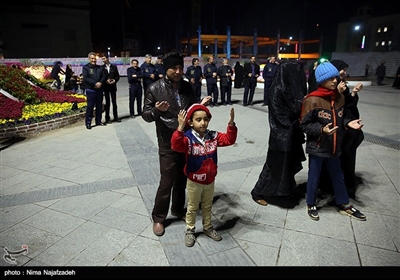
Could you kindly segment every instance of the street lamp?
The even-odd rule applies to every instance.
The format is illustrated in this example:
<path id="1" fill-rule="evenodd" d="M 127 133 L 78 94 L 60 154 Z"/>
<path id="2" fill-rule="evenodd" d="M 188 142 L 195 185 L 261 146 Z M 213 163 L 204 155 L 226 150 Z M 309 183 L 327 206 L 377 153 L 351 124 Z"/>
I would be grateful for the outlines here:
<path id="1" fill-rule="evenodd" d="M 110 47 L 108 47 L 108 57 L 110 57 Z"/>

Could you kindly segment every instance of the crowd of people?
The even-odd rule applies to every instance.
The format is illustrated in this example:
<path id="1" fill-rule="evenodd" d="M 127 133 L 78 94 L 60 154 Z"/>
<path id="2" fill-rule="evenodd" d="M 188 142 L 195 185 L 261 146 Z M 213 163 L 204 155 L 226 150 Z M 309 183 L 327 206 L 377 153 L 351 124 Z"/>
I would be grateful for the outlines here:
<path id="1" fill-rule="evenodd" d="M 264 81 L 263 106 L 268 106 L 268 117 L 270 129 L 266 159 L 261 172 L 250 193 L 254 202 L 262 206 L 275 205 L 284 208 L 295 208 L 304 197 L 307 204 L 306 214 L 313 220 L 319 221 L 319 211 L 324 207 L 317 204 L 320 192 L 332 194 L 333 205 L 337 207 L 339 213 L 363 221 L 367 217 L 350 204 L 349 198 L 355 198 L 357 185 L 362 181 L 355 175 L 356 151 L 364 138 L 360 114 L 357 105 L 363 84 L 359 83 L 350 89 L 346 81 L 348 64 L 340 59 L 324 62 L 315 61 L 311 66 L 306 77 L 303 64 L 291 61 L 279 61 L 272 55 L 261 71 L 254 55 L 242 66 L 238 61 L 232 68 L 224 57 L 218 67 L 213 56 L 207 57 L 207 63 L 201 68 L 199 58 L 192 58 L 192 64 L 184 71 L 183 55 L 174 51 L 158 58 L 153 64 L 151 54 L 145 55 L 145 60 L 140 67 L 138 59 L 132 59 L 127 72 L 129 87 L 129 103 L 130 117 L 141 116 L 145 122 L 155 122 L 159 159 L 160 179 L 152 211 L 153 233 L 161 237 L 165 232 L 165 222 L 169 212 L 178 219 L 186 222 L 184 243 L 189 247 L 194 246 L 196 213 L 201 209 L 204 234 L 216 241 L 223 239 L 211 224 L 211 209 L 217 171 L 217 148 L 235 144 L 238 129 L 234 121 L 234 108 L 231 108 L 226 133 L 207 129 L 212 115 L 208 107 L 232 104 L 232 88 L 243 88 L 242 106 L 253 106 L 254 93 L 260 74 Z M 110 114 L 111 103 L 114 121 L 119 122 L 116 99 L 117 83 L 120 78 L 117 67 L 110 62 L 107 55 L 102 56 L 103 65 L 96 65 L 96 54 L 91 52 L 88 57 L 89 63 L 82 67 L 83 85 L 87 97 L 86 128 L 91 129 L 93 113 L 96 125 L 102 126 L 111 123 Z M 306 183 L 297 184 L 295 176 L 302 168 L 308 154 L 308 178 Z M 102 106 L 104 96 L 106 100 L 105 109 L 106 123 L 101 122 L 102 110 L 93 110 Z M 202 99 L 202 83 L 205 79 L 206 93 Z M 54 70 L 62 73 L 62 68 L 55 65 Z M 377 70 L 377 80 L 381 70 Z"/>

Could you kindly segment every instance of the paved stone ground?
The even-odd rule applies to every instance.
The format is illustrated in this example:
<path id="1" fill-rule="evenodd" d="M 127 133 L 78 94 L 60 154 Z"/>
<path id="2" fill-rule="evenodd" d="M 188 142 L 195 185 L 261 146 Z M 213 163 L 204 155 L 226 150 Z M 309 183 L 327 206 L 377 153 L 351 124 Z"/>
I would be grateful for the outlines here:
<path id="1" fill-rule="evenodd" d="M 119 112 L 122 122 L 86 130 L 83 122 L 64 128 L 30 137 L 3 147 L 0 153 L 1 181 L 0 205 L 1 209 L 0 248 L 18 251 L 24 245 L 28 246 L 28 254 L 15 256 L 15 265 L 5 261 L 6 250 L 0 262 L 5 271 L 11 269 L 24 272 L 31 269 L 41 272 L 46 268 L 75 269 L 80 276 L 88 272 L 102 274 L 122 272 L 133 273 L 139 268 L 205 266 L 230 267 L 230 274 L 240 267 L 274 267 L 274 272 L 286 273 L 278 267 L 304 268 L 317 266 L 326 270 L 298 271 L 309 278 L 330 276 L 330 268 L 348 268 L 335 277 L 370 278 L 372 274 L 368 267 L 389 269 L 400 267 L 400 190 L 399 177 L 400 141 L 399 120 L 400 92 L 389 85 L 364 87 L 360 95 L 359 107 L 363 121 L 366 138 L 357 151 L 357 173 L 363 180 L 352 203 L 367 215 L 367 221 L 361 222 L 339 214 L 335 208 L 327 204 L 329 198 L 320 201 L 320 222 L 313 221 L 307 217 L 305 199 L 295 209 L 284 209 L 271 205 L 264 207 L 253 202 L 250 194 L 265 161 L 269 131 L 267 108 L 261 106 L 262 89 L 257 89 L 254 106 L 243 107 L 241 103 L 243 89 L 234 89 L 233 100 L 239 133 L 236 145 L 219 149 L 219 171 L 216 181 L 215 201 L 213 205 L 213 223 L 224 239 L 217 243 L 202 233 L 201 216 L 199 211 L 196 227 L 197 241 L 194 247 L 188 249 L 184 244 L 185 223 L 170 216 L 166 223 L 166 233 L 160 238 L 152 233 L 151 212 L 159 178 L 157 149 L 154 123 L 145 123 L 141 117 L 129 119 L 127 84 L 123 77 L 118 86 Z M 209 128 L 225 131 L 229 115 L 229 105 L 211 108 L 213 117 Z M 307 176 L 307 162 L 303 162 L 303 170 L 295 176 L 298 183 L 306 182 Z M 223 278 L 224 270 L 217 270 L 215 276 Z M 238 278 L 237 273 L 230 278 Z"/>

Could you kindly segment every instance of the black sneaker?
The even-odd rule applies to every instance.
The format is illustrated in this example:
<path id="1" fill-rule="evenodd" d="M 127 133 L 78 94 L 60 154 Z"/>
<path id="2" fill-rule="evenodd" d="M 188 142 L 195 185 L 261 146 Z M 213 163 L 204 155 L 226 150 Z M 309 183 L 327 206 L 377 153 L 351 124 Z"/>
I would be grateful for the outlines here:
<path id="1" fill-rule="evenodd" d="M 309 205 L 307 206 L 307 210 L 309 217 L 313 220 L 318 221 L 319 219 L 319 215 L 317 209 L 315 205 Z"/>
<path id="2" fill-rule="evenodd" d="M 367 217 L 358 210 L 351 205 L 349 204 L 346 205 L 340 205 L 339 208 L 339 213 L 345 215 L 346 215 L 361 221 L 365 221 Z"/>

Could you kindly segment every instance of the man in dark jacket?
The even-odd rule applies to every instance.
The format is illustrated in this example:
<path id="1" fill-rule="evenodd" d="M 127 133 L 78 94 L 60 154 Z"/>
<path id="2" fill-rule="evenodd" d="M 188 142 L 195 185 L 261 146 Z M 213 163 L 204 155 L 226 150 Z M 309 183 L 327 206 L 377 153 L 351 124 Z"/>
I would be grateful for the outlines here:
<path id="1" fill-rule="evenodd" d="M 157 62 L 154 66 L 156 73 L 154 81 L 161 79 L 165 76 L 165 72 L 162 57 L 164 56 L 160 55 L 157 58 Z"/>
<path id="2" fill-rule="evenodd" d="M 267 106 L 268 104 L 268 95 L 269 89 L 272 83 L 272 81 L 278 67 L 275 56 L 272 56 L 264 67 L 262 74 L 264 81 L 264 91 L 263 102 L 262 106 Z"/>
<path id="3" fill-rule="evenodd" d="M 257 78 L 259 77 L 260 71 L 260 67 L 258 63 L 257 65 L 256 58 L 253 54 L 250 59 L 250 62 L 245 63 L 244 68 L 244 76 L 243 81 L 244 87 L 243 106 L 252 105 L 253 105 L 253 98 L 257 84 Z"/>
<path id="4" fill-rule="evenodd" d="M 140 66 L 143 77 L 142 82 L 143 80 L 143 89 L 145 93 L 146 91 L 148 86 L 154 82 L 157 78 L 156 76 L 157 74 L 155 66 L 151 63 L 152 56 L 150 54 L 146 54 L 145 57 L 145 62 L 143 62 L 141 66 Z"/>
<path id="5" fill-rule="evenodd" d="M 129 106 L 130 116 L 131 118 L 135 118 L 135 114 L 134 105 L 136 99 L 136 104 L 138 115 L 142 115 L 142 98 L 143 92 L 141 82 L 142 78 L 142 74 L 141 69 L 138 65 L 139 63 L 137 59 L 132 59 L 131 61 L 131 65 L 132 66 L 127 69 L 127 75 L 129 86 Z"/>
<path id="6" fill-rule="evenodd" d="M 95 115 L 95 122 L 96 126 L 103 126 L 107 124 L 101 122 L 102 118 L 102 110 L 103 92 L 102 88 L 106 80 L 106 78 L 103 67 L 96 64 L 97 60 L 96 53 L 90 52 L 88 56 L 89 63 L 83 66 L 82 70 L 84 83 L 85 85 L 87 100 L 87 104 L 85 124 L 87 129 L 91 129 L 92 128 L 91 124 L 93 116 L 93 110 L 96 106 Z"/>
<path id="7" fill-rule="evenodd" d="M 184 173 L 185 155 L 171 150 L 171 140 L 173 132 L 178 128 L 178 115 L 181 109 L 187 110 L 192 104 L 196 103 L 196 97 L 193 86 L 188 82 L 182 79 L 184 62 L 180 53 L 168 53 L 163 59 L 166 76 L 148 86 L 145 96 L 142 117 L 146 122 L 155 122 L 157 139 L 158 139 L 160 172 L 161 176 L 159 186 L 156 194 L 154 207 L 152 212 L 153 226 L 153 233 L 158 236 L 164 235 L 164 221 L 168 214 L 172 191 L 171 214 L 179 218 L 184 219 L 186 214 L 184 209 L 185 201 L 186 177 Z M 211 97 L 205 97 L 202 102 L 204 104 L 208 103 Z"/>
<path id="8" fill-rule="evenodd" d="M 217 71 L 217 75 L 218 75 L 220 79 L 220 83 L 221 99 L 222 105 L 228 105 L 226 104 L 232 105 L 231 99 L 232 89 L 232 77 L 233 71 L 231 67 L 228 63 L 228 59 L 227 58 L 223 58 L 223 65 L 219 66 Z"/>
<path id="9" fill-rule="evenodd" d="M 200 102 L 201 98 L 201 91 L 203 75 L 202 70 L 200 64 L 199 58 L 193 58 L 192 61 L 192 65 L 188 67 L 186 71 L 185 76 L 188 80 L 194 87 L 196 92 L 197 102 Z"/>
<path id="10" fill-rule="evenodd" d="M 210 55 L 207 59 L 208 63 L 203 67 L 203 73 L 206 80 L 207 88 L 207 92 L 208 96 L 212 96 L 213 98 L 212 102 L 210 105 L 211 107 L 215 106 L 219 106 L 217 102 L 218 102 L 218 98 L 219 94 L 217 83 L 217 67 L 214 62 L 214 57 Z"/>
<path id="11" fill-rule="evenodd" d="M 105 84 L 103 86 L 104 95 L 105 99 L 105 117 L 106 123 L 111 123 L 110 114 L 110 97 L 112 102 L 113 110 L 113 116 L 115 122 L 121 122 L 118 117 L 116 91 L 117 93 L 117 82 L 119 81 L 120 77 L 117 66 L 114 64 L 110 63 L 108 55 L 104 54 L 102 58 L 103 64 L 104 62 L 103 68 L 105 72 L 106 78 Z"/>

